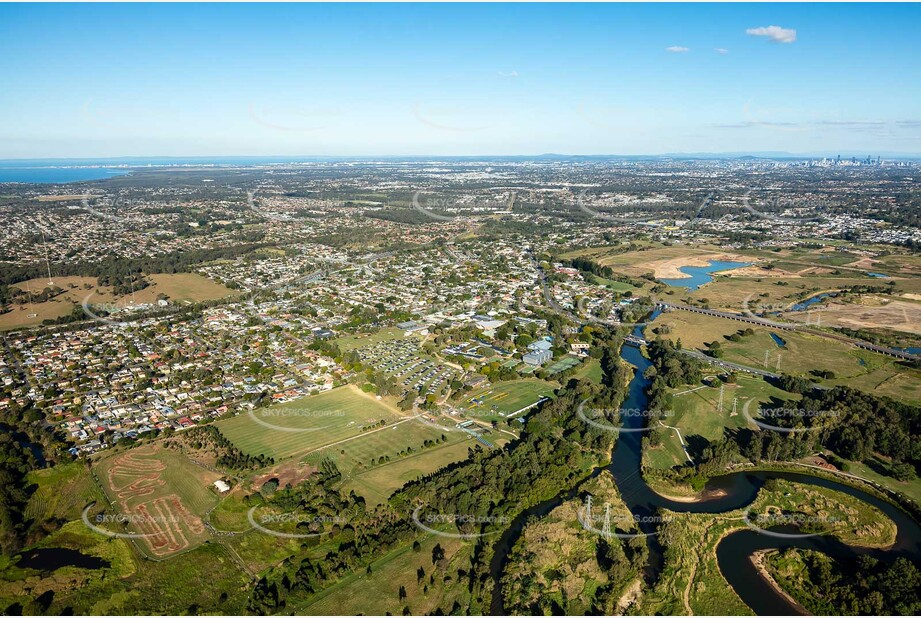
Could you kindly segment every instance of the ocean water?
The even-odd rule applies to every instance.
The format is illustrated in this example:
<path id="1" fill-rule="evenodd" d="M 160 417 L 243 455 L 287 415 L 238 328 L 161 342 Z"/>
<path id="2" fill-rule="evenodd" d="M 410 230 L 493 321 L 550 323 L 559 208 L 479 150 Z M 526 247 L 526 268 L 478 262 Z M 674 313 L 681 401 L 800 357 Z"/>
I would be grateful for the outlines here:
<path id="1" fill-rule="evenodd" d="M 127 174 L 128 170 L 104 168 L 58 167 L 42 167 L 6 166 L 0 165 L 0 183 L 43 183 L 47 184 L 60 183 L 68 183 L 84 181 L 99 180 Z"/>

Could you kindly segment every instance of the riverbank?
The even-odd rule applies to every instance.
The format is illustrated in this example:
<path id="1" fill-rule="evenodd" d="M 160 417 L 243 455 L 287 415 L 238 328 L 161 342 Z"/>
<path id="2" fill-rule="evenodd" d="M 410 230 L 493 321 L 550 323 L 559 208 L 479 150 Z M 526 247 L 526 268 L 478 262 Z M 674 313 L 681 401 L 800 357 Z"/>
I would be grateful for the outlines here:
<path id="1" fill-rule="evenodd" d="M 785 591 L 773 577 L 765 566 L 766 557 L 770 554 L 777 553 L 777 550 L 758 550 L 748 558 L 752 563 L 759 574 L 765 581 L 777 594 L 781 596 L 801 615 L 809 615 L 809 612 L 788 593 Z"/>

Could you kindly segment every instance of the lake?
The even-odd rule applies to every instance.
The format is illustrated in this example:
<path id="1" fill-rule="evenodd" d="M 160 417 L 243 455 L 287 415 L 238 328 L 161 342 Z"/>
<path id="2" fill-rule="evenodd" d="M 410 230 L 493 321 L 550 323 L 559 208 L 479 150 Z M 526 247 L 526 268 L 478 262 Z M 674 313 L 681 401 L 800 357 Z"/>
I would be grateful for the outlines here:
<path id="1" fill-rule="evenodd" d="M 712 273 L 720 272 L 749 266 L 752 264 L 748 262 L 720 261 L 716 260 L 710 262 L 706 267 L 690 266 L 680 267 L 679 270 L 687 275 L 687 278 L 659 279 L 663 282 L 669 285 L 677 287 L 684 287 L 691 291 L 693 291 L 713 280 Z"/>
<path id="2" fill-rule="evenodd" d="M 45 572 L 53 571 L 63 567 L 70 566 L 87 569 L 98 569 L 111 566 L 109 562 L 101 558 L 85 554 L 73 549 L 53 547 L 36 549 L 22 552 L 16 566 L 20 568 L 37 570 Z"/>

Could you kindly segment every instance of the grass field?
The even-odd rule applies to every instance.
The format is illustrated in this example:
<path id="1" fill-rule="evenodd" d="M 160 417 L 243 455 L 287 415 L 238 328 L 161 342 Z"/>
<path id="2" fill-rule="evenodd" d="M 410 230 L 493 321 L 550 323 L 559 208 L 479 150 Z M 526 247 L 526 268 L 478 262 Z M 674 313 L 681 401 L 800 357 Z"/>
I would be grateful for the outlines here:
<path id="1" fill-rule="evenodd" d="M 799 397 L 773 386 L 757 376 L 738 375 L 736 384 L 725 384 L 723 388 L 723 408 L 719 411 L 720 385 L 702 387 L 683 386 L 672 390 L 673 398 L 672 415 L 662 421 L 667 425 L 677 427 L 686 441 L 691 445 L 691 456 L 695 457 L 702 443 L 699 438 L 711 442 L 719 440 L 727 427 L 731 429 L 750 426 L 741 411 L 746 401 L 754 400 L 750 409 L 754 411 L 756 407 L 754 401 L 769 405 L 772 399 L 787 400 Z M 665 437 L 663 445 L 649 450 L 645 455 L 651 467 L 668 468 L 686 463 L 687 459 L 675 431 L 669 430 L 662 433 Z M 733 412 L 734 399 L 737 404 Z"/>
<path id="2" fill-rule="evenodd" d="M 671 332 L 663 337 L 674 340 L 681 339 L 683 347 L 706 351 L 705 342 L 720 341 L 724 355 L 721 359 L 774 372 L 808 377 L 829 386 L 844 385 L 910 403 L 921 402 L 921 371 L 898 364 L 895 359 L 814 335 L 797 332 L 780 332 L 770 328 L 753 326 L 754 334 L 736 342 L 727 341 L 726 337 L 748 326 L 730 320 L 681 311 L 671 311 L 658 317 L 653 325 L 668 324 Z M 809 374 L 816 369 L 833 371 L 835 375 L 833 379 L 821 380 Z M 774 331 L 785 341 L 785 348 L 780 348 L 770 336 Z"/>
<path id="3" fill-rule="evenodd" d="M 476 443 L 465 433 L 453 430 L 453 422 L 445 426 L 406 414 L 401 415 L 383 402 L 349 385 L 328 392 L 259 410 L 252 413 L 261 420 L 283 428 L 312 431 L 282 431 L 261 425 L 246 413 L 216 424 L 222 433 L 245 453 L 270 455 L 277 460 L 294 457 L 314 465 L 329 457 L 342 472 L 346 488 L 353 489 L 372 503 L 380 503 L 407 481 L 467 457 L 467 449 Z M 447 440 L 424 449 L 424 442 L 440 441 L 443 434 Z M 390 460 L 378 464 L 380 457 L 386 457 Z"/>
<path id="4" fill-rule="evenodd" d="M 575 371 L 573 378 L 588 380 L 600 384 L 603 377 L 600 362 L 596 359 L 590 358 L 585 360 L 580 368 Z"/>
<path id="5" fill-rule="evenodd" d="M 258 423 L 249 413 L 242 413 L 233 418 L 215 423 L 219 430 L 239 448 L 249 454 L 261 454 L 273 457 L 277 460 L 298 455 L 362 434 L 361 428 L 369 426 L 384 420 L 388 426 L 401 419 L 392 409 L 373 396 L 365 393 L 352 384 L 316 395 L 257 410 L 251 414 L 265 424 Z"/>
<path id="6" fill-rule="evenodd" d="M 848 472 L 865 479 L 875 482 L 884 487 L 908 497 L 918 505 L 921 505 L 921 478 L 916 478 L 910 481 L 900 481 L 886 474 L 882 474 L 866 464 L 862 462 L 852 461 L 848 461 Z"/>
<path id="7" fill-rule="evenodd" d="M 405 338 L 404 330 L 392 327 L 382 329 L 373 333 L 362 333 L 336 338 L 335 342 L 342 351 L 345 352 L 358 348 L 370 346 L 381 342 L 395 340 L 400 340 Z"/>
<path id="8" fill-rule="evenodd" d="M 449 442 L 394 461 L 365 470 L 354 470 L 344 484 L 343 490 L 347 492 L 354 489 L 356 493 L 364 497 L 372 505 L 385 502 L 393 492 L 409 481 L 437 470 L 452 463 L 466 459 L 470 450 L 478 444 L 470 435 L 454 432 L 449 438 Z M 492 441 L 497 447 L 505 441 L 501 439 Z"/>
<path id="9" fill-rule="evenodd" d="M 100 502 L 104 498 L 83 462 L 60 463 L 52 467 L 31 471 L 27 477 L 27 483 L 36 487 L 29 497 L 25 513 L 26 518 L 40 523 L 49 520 L 75 520 L 80 518 L 83 508 L 92 502 Z"/>
<path id="10" fill-rule="evenodd" d="M 209 487 L 222 476 L 195 465 L 178 451 L 151 444 L 106 456 L 96 462 L 95 470 L 117 514 L 130 519 L 131 533 L 147 535 L 139 539 L 139 545 L 155 557 L 164 557 L 195 547 L 209 537 L 201 516 L 218 502 L 218 495 Z"/>
<path id="11" fill-rule="evenodd" d="M 53 277 L 54 284 L 64 290 L 61 294 L 45 302 L 11 306 L 13 311 L 0 315 L 0 330 L 37 325 L 47 319 L 55 319 L 69 314 L 91 293 L 89 305 L 110 304 L 125 306 L 132 304 L 155 304 L 159 294 L 166 294 L 171 302 L 179 303 L 212 300 L 232 295 L 234 291 L 203 276 L 192 273 L 156 274 L 146 276 L 153 284 L 135 293 L 119 297 L 113 296 L 111 287 L 98 286 L 96 277 Z M 48 286 L 48 278 L 38 278 L 18 283 L 13 286 L 23 290 L 39 293 Z"/>
<path id="12" fill-rule="evenodd" d="M 516 411 L 537 401 L 542 397 L 550 397 L 559 385 L 534 378 L 501 382 L 486 388 L 475 391 L 466 395 L 459 406 L 462 410 L 474 412 L 487 418 L 498 418 Z M 481 403 L 472 402 L 473 399 L 481 400 Z"/>
<path id="13" fill-rule="evenodd" d="M 390 552 L 371 564 L 371 574 L 364 569 L 357 570 L 311 598 L 306 603 L 297 605 L 297 613 L 303 615 L 402 615 L 404 607 L 408 607 L 413 615 L 431 615 L 439 607 L 447 614 L 455 599 L 460 599 L 462 606 L 466 606 L 465 598 L 469 596 L 464 580 L 444 581 L 444 574 L 453 572 L 467 565 L 474 547 L 472 543 L 430 535 L 421 540 L 420 552 L 412 551 L 410 543 Z M 444 549 L 447 563 L 443 569 L 435 569 L 432 563 L 432 551 L 437 543 Z M 427 586 L 428 592 L 423 591 L 423 585 L 429 582 L 428 575 L 421 583 L 417 579 L 417 571 L 420 567 L 435 577 L 435 583 Z M 398 592 L 401 586 L 408 592 L 407 598 L 401 601 Z"/>

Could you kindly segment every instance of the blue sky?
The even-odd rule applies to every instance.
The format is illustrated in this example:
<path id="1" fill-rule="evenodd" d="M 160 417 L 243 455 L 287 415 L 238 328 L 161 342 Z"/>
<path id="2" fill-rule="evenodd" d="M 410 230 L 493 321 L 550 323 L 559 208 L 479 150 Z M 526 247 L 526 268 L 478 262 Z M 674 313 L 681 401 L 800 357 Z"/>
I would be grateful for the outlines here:
<path id="1" fill-rule="evenodd" d="M 231 155 L 426 155 L 575 153 L 588 154 L 771 151 L 856 154 L 921 152 L 921 64 L 917 60 L 920 5 L 819 4 L 581 5 L 544 4 L 124 5 L 2 5 L 0 16 L 0 158 Z"/>

